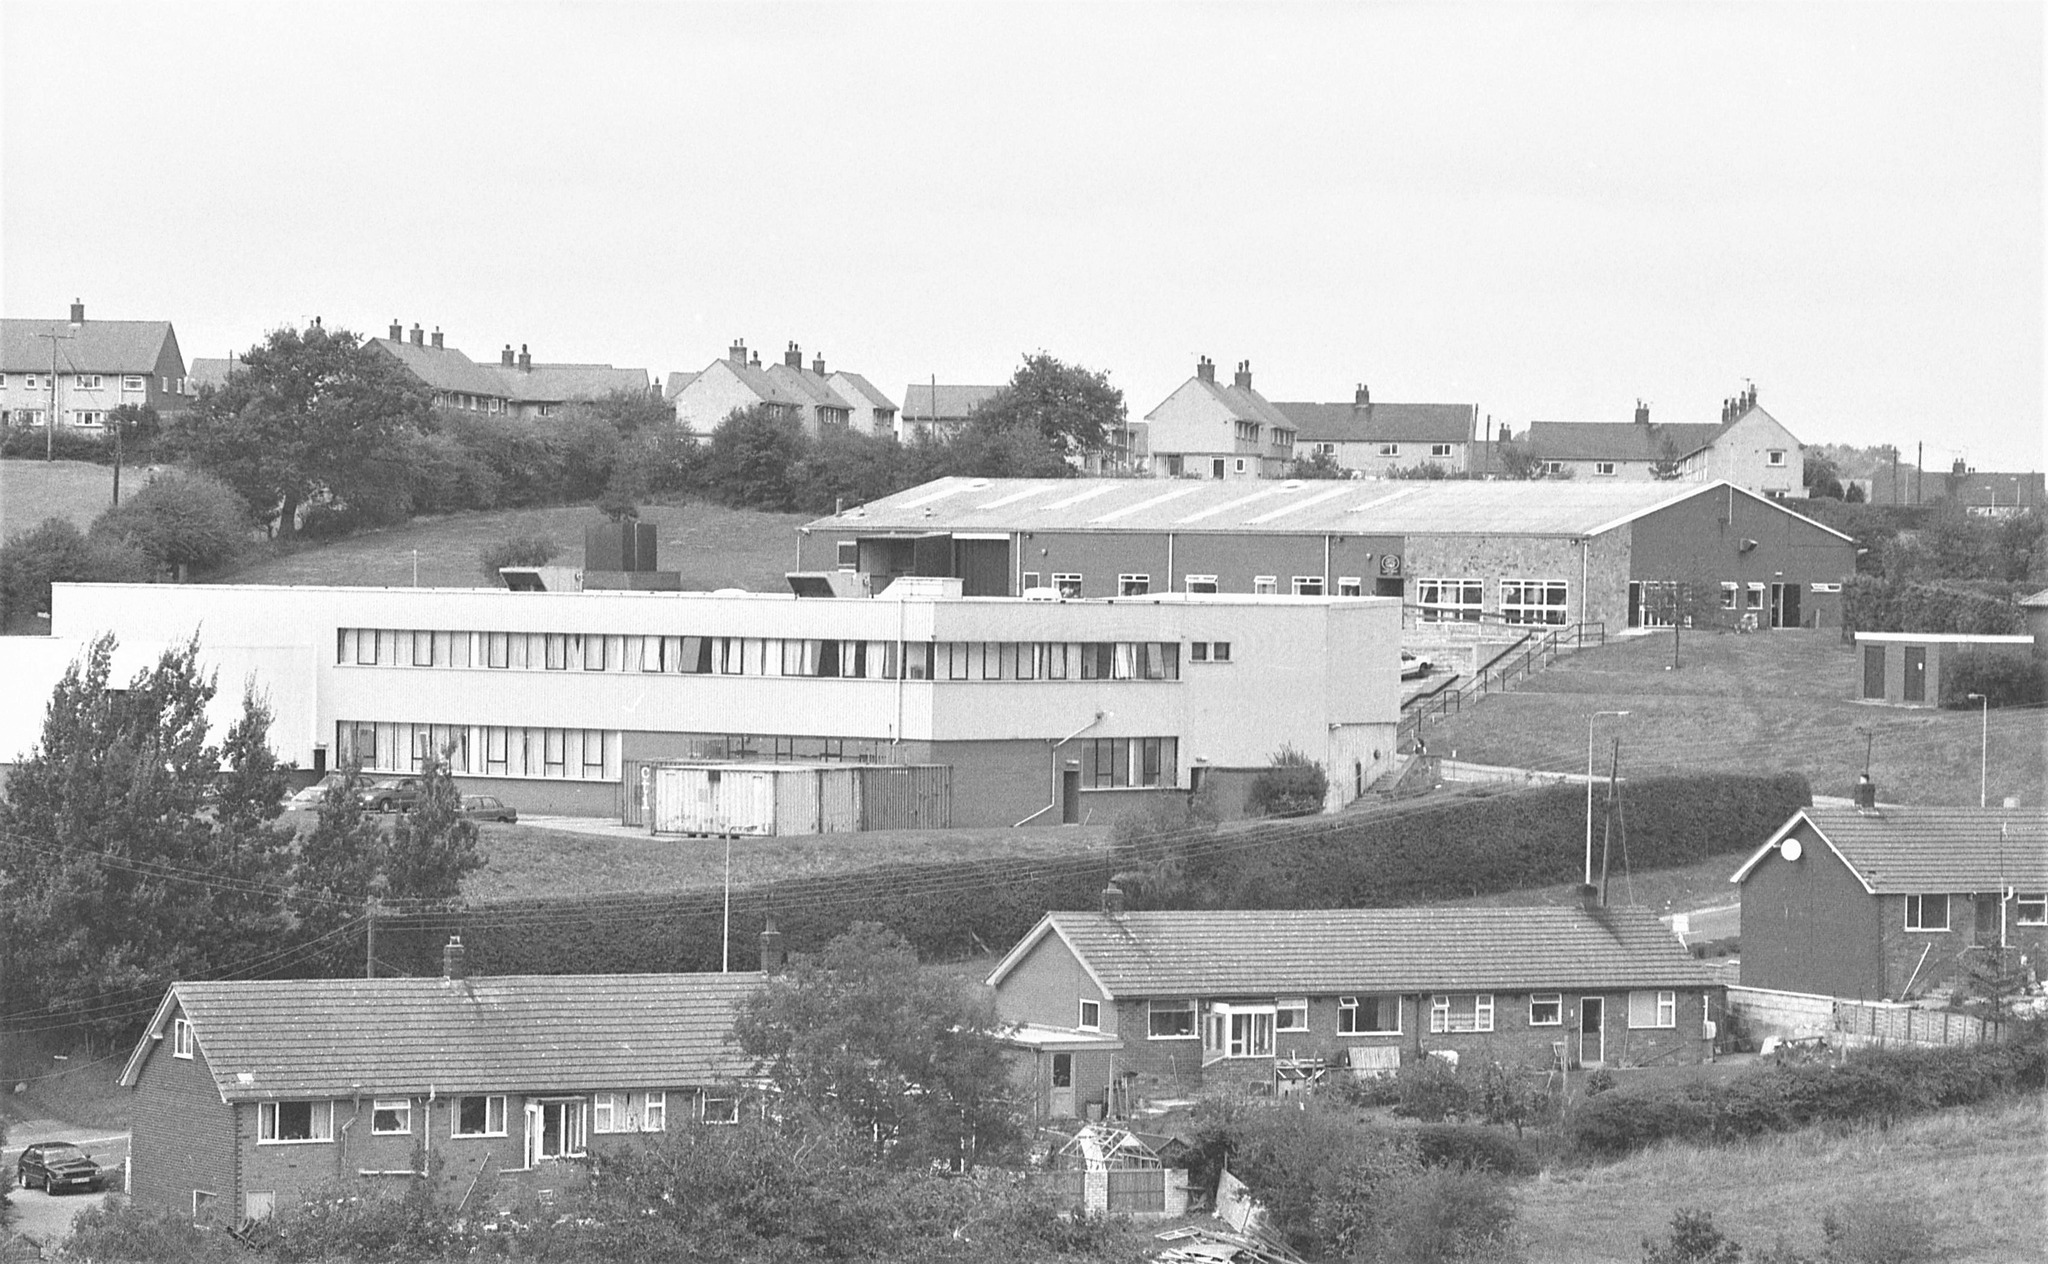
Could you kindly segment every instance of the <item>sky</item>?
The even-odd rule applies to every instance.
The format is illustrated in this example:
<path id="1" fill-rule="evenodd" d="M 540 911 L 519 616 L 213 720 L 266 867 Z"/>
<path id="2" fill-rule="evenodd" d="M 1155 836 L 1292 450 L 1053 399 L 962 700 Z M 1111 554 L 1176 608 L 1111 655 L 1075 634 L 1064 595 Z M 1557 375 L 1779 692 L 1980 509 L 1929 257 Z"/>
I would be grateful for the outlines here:
<path id="1" fill-rule="evenodd" d="M 1345 400 L 1363 382 L 1377 401 L 1470 402 L 1495 422 L 1629 420 L 1640 397 L 1658 422 L 1711 422 L 1743 386 L 1806 443 L 1923 445 L 1932 468 L 2043 469 L 2043 7 L 2036 3 L 1159 5 L 114 3 L 0 1 L 0 310 L 15 317 L 61 316 L 75 297 L 92 317 L 172 320 L 185 357 L 223 356 L 313 317 L 367 334 L 417 322 L 485 362 L 509 341 L 541 360 L 700 370 L 738 337 L 772 362 L 791 341 L 901 398 L 907 382 L 1000 383 L 1035 350 L 1106 373 L 1141 418 L 1211 356 L 1223 374 L 1243 359 L 1270 400 Z"/>

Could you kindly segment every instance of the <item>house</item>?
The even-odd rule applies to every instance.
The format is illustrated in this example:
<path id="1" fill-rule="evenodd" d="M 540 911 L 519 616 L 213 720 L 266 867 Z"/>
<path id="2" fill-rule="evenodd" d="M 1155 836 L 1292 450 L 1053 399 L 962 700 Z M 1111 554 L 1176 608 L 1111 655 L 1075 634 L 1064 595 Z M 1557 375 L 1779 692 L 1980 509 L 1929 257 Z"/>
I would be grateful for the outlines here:
<path id="1" fill-rule="evenodd" d="M 1863 664 L 1855 697 L 1861 700 L 1915 706 L 1938 706 L 1943 699 L 1944 662 L 1960 654 L 2027 656 L 2034 651 L 2036 639 L 2027 635 L 1891 633 L 1857 631 L 1854 638 Z"/>
<path id="2" fill-rule="evenodd" d="M 189 391 L 195 398 L 200 391 L 208 387 L 219 388 L 225 385 L 230 377 L 245 370 L 239 357 L 194 357 L 188 365 L 186 383 Z"/>
<path id="3" fill-rule="evenodd" d="M 1149 453 L 1149 472 L 1157 477 L 1214 479 L 1275 478 L 1284 476 L 1296 455 L 1296 426 L 1292 420 L 1253 388 L 1249 361 L 1240 362 L 1229 387 L 1217 383 L 1214 363 L 1205 356 L 1199 357 L 1195 374 L 1144 417 L 1144 428 L 1133 443 Z"/>
<path id="4" fill-rule="evenodd" d="M 596 401 L 617 392 L 647 393 L 650 379 L 645 369 L 621 369 L 605 364 L 535 363 L 524 343 L 516 354 L 508 343 L 496 364 L 479 364 L 458 349 L 446 345 L 443 333 L 437 327 L 430 336 L 415 323 L 408 341 L 403 325 L 393 321 L 387 338 L 366 340 L 364 345 L 382 352 L 432 394 L 434 407 L 529 418 L 554 416 L 565 403 Z"/>
<path id="5" fill-rule="evenodd" d="M 1119 479 L 940 479 L 800 527 L 800 566 L 807 570 L 843 569 L 879 580 L 898 574 L 960 577 L 968 594 L 1019 595 L 1044 585 L 1075 596 L 1108 598 L 1142 592 L 1401 596 L 1412 625 L 1442 640 L 1518 636 L 1530 625 L 1602 624 L 1608 631 L 1671 626 L 1669 597 L 1681 585 L 1708 592 L 1723 621 L 1769 628 L 1830 627 L 1840 624 L 1841 581 L 1855 572 L 1854 541 L 1774 500 L 1722 483 L 1479 480 L 1183 482 Z"/>
<path id="6" fill-rule="evenodd" d="M 1971 515 L 2001 518 L 2030 510 L 2038 512 L 2048 505 L 2048 481 L 2041 472 L 1981 471 L 1970 467 L 1959 457 L 1947 473 L 1934 473 L 1915 468 L 1894 467 L 1868 479 L 1853 480 L 1863 484 L 1867 500 L 1876 505 L 1930 504 L 1947 501 L 1959 504 Z"/>
<path id="7" fill-rule="evenodd" d="M 623 1147 L 644 1145 L 677 1128 L 736 1121 L 751 1068 L 731 1036 L 737 1005 L 767 977 L 761 973 L 471 976 L 456 939 L 446 948 L 441 978 L 305 979 L 175 983 L 170 987 L 120 1074 L 119 1085 L 133 1091 L 130 1196 L 144 1206 L 191 1215 L 196 1224 L 233 1225 L 359 1182 L 410 1181 L 429 1174 L 439 1199 L 482 1207 L 497 1190 L 558 1188 L 581 1181 L 583 1162 Z"/>
<path id="8" fill-rule="evenodd" d="M 1710 1053 L 1704 1025 L 1719 1006 L 1719 984 L 1651 912 L 1635 907 L 1441 908 L 1125 912 L 1113 886 L 1099 912 L 1050 912 L 1005 955 L 988 978 L 999 1016 L 1032 1036 L 1016 1043 L 1020 1083 L 1032 1087 L 1041 1114 L 1078 1116 L 1092 1106 L 1119 1115 L 1142 1097 L 1177 1096 L 1215 1084 L 1261 1085 L 1284 1092 L 1288 1081 L 1342 1068 L 1387 1070 L 1431 1056 L 1592 1067 L 1704 1061 Z"/>
<path id="9" fill-rule="evenodd" d="M 957 433 L 978 408 L 1006 388 L 1001 385 L 953 385 L 934 383 L 924 384 L 913 383 L 906 387 L 898 437 L 906 443 L 925 438 L 946 439 Z"/>
<path id="10" fill-rule="evenodd" d="M 1372 402 L 1368 386 L 1360 384 L 1351 403 L 1275 403 L 1275 407 L 1296 425 L 1296 445 L 1302 457 L 1323 453 L 1345 470 L 1366 477 L 1383 477 L 1396 470 L 1434 465 L 1449 473 L 1475 472 L 1477 442 L 1482 441 L 1476 405 Z"/>
<path id="11" fill-rule="evenodd" d="M 1750 385 L 1740 396 L 1724 402 L 1719 424 L 1652 424 L 1648 405 L 1638 402 L 1632 424 L 1531 421 L 1524 438 L 1532 456 L 1545 463 L 1551 474 L 1598 480 L 1674 480 L 1690 482 L 1724 481 L 1772 499 L 1803 496 L 1803 448 L 1797 438 L 1756 403 L 1756 389 Z"/>
<path id="12" fill-rule="evenodd" d="M 375 774 L 417 772 L 426 752 L 447 751 L 468 792 L 494 794 L 518 810 L 628 817 L 638 810 L 644 770 L 675 762 L 922 765 L 950 768 L 953 824 L 981 826 L 1095 820 L 1205 784 L 1235 796 L 1283 745 L 1305 751 L 1332 772 L 1329 807 L 1341 806 L 1392 764 L 1398 709 L 1399 606 L 1391 601 L 1134 594 L 1109 601 L 962 597 L 960 581 L 906 578 L 870 598 L 605 589 L 574 591 L 237 585 L 61 584 L 54 591 L 50 637 L 0 637 L 0 674 L 25 697 L 42 697 L 96 634 L 111 631 L 123 647 L 179 644 L 197 633 L 202 666 L 225 680 L 253 680 L 274 709 L 270 740 L 280 758 L 319 772 L 352 764 Z M 40 711 L 0 708 L 0 757 L 34 746 Z M 241 699 L 219 697 L 211 716 L 222 732 L 233 722 Z"/>
<path id="13" fill-rule="evenodd" d="M 827 385 L 849 404 L 850 412 L 850 425 L 860 432 L 873 435 L 894 437 L 898 435 L 897 405 L 862 375 L 843 370 L 835 370 L 826 376 L 822 357 L 815 357 L 812 371 L 826 378 Z"/>
<path id="14" fill-rule="evenodd" d="M 781 363 L 763 368 L 758 351 L 750 354 L 743 340 L 735 340 L 725 357 L 695 374 L 672 374 L 665 394 L 674 406 L 678 424 L 691 433 L 708 436 L 731 412 L 762 406 L 778 417 L 797 422 L 814 438 L 826 427 L 857 427 L 867 433 L 890 433 L 895 429 L 895 405 L 859 375 L 843 371 L 828 373 L 822 355 L 806 370 L 798 343 L 789 342 Z"/>
<path id="15" fill-rule="evenodd" d="M 172 413 L 189 406 L 185 365 L 172 324 L 167 321 L 87 320 L 83 302 L 73 302 L 69 320 L 0 318 L 0 426 L 40 426 L 54 414 L 59 424 L 89 434 L 104 433 L 107 414 L 124 405 Z"/>
<path id="16" fill-rule="evenodd" d="M 1960 964 L 1973 954 L 2013 949 L 2038 979 L 2048 942 L 2048 812 L 2042 809 L 1878 805 L 1875 784 L 1864 778 L 1854 807 L 1807 807 L 1794 815 L 1730 877 L 1741 893 L 1741 986 L 1865 1000 L 1902 1000 L 1954 982 Z"/>

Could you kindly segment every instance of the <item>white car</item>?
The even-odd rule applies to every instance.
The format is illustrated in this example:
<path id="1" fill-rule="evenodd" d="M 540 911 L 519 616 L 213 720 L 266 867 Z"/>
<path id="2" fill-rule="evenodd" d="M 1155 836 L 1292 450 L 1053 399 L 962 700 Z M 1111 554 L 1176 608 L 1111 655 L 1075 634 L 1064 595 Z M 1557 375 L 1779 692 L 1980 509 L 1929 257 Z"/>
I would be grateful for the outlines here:
<path id="1" fill-rule="evenodd" d="M 1400 676 L 1401 680 L 1412 680 L 1424 678 L 1433 670 L 1433 664 L 1431 659 L 1403 650 L 1400 656 L 1401 663 Z"/>

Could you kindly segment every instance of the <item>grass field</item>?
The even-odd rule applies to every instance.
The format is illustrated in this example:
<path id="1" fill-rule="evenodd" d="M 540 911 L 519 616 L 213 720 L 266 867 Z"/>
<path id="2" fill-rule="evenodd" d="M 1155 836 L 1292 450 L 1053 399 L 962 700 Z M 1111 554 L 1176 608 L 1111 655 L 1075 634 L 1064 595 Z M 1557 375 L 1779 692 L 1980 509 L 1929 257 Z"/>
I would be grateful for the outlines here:
<path id="1" fill-rule="evenodd" d="M 560 547 L 555 564 L 582 567 L 584 527 L 604 521 L 589 505 L 573 505 L 418 518 L 408 523 L 273 555 L 259 553 L 240 566 L 213 577 L 216 582 L 260 584 L 401 587 L 413 585 L 416 549 L 419 585 L 473 587 L 487 583 L 478 566 L 481 548 L 515 536 L 539 534 L 551 537 Z M 655 524 L 660 566 L 682 572 L 684 587 L 699 590 L 736 587 L 757 591 L 788 591 L 783 575 L 796 567 L 796 528 L 808 515 L 763 513 L 694 502 L 643 506 L 641 520 Z"/>
<path id="2" fill-rule="evenodd" d="M 1816 794 L 1848 796 L 1865 762 L 1865 729 L 1874 735 L 1870 766 L 1883 800 L 1907 803 L 1975 805 L 1979 776 L 1979 715 L 1974 711 L 1941 711 L 1878 706 L 1854 700 L 1859 659 L 1832 631 L 1747 635 L 1696 633 L 1683 636 L 1678 670 L 1670 670 L 1673 644 L 1668 633 L 1624 639 L 1571 656 L 1503 694 L 1494 694 L 1428 731 L 1432 753 L 1483 763 L 1561 771 L 1584 770 L 1589 715 L 1598 710 L 1629 710 L 1628 718 L 1602 718 L 1596 728 L 1599 766 L 1605 769 L 1612 736 L 1620 736 L 1623 775 L 1701 770 L 1796 771 L 1808 776 Z M 2048 779 L 2048 710 L 1993 710 L 1989 717 L 1989 793 L 1991 804 L 2013 794 L 2028 806 L 2040 806 Z"/>
<path id="3" fill-rule="evenodd" d="M 112 467 L 77 461 L 44 462 L 9 458 L 0 462 L 0 538 L 32 528 L 51 516 L 66 518 L 82 531 L 112 503 Z M 130 467 L 123 470 L 123 492 L 138 488 L 148 479 L 148 471 Z"/>
<path id="4" fill-rule="evenodd" d="M 1779 1238 L 1811 1257 L 1819 1253 L 1823 1210 L 1889 1208 L 1930 1229 L 1945 1264 L 1992 1264 L 2040 1258 L 2048 1221 L 2048 1128 L 2042 1099 L 2033 1096 L 1982 1108 L 1956 1109 L 1898 1124 L 1889 1130 L 1816 1128 L 1736 1146 L 1662 1146 L 1611 1166 L 1550 1172 L 1520 1186 L 1521 1227 L 1529 1243 L 1528 1264 L 1638 1264 L 1646 1234 L 1663 1238 L 1678 1209 L 1705 1209 L 1722 1232 L 1752 1251 L 1771 1248 Z"/>

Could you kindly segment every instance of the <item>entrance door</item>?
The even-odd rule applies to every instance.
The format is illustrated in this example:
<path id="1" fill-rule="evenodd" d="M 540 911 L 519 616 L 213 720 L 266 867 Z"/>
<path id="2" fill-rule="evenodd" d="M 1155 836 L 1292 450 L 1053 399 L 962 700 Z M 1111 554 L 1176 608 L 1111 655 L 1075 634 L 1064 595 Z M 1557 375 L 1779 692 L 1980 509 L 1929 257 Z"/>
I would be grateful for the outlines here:
<path id="1" fill-rule="evenodd" d="M 1979 946 L 1992 947 L 2001 946 L 2000 925 L 2001 899 L 1995 895 L 1978 895 L 1975 899 L 1974 917 L 1976 942 Z"/>
<path id="2" fill-rule="evenodd" d="M 1214 458 L 1212 462 L 1212 478 L 1219 480 L 1225 478 L 1226 461 L 1222 458 Z"/>
<path id="3" fill-rule="evenodd" d="M 1076 1117 L 1076 1105 L 1073 1070 L 1073 1054 L 1062 1052 L 1051 1054 L 1051 1085 L 1048 1103 L 1050 1114 L 1055 1117 Z"/>
<path id="4" fill-rule="evenodd" d="M 1904 649 L 1903 662 L 1903 699 L 1908 702 L 1924 702 L 1926 697 L 1926 648 L 1909 646 Z"/>
<path id="5" fill-rule="evenodd" d="M 1633 628 L 1642 626 L 1642 608 L 1643 600 L 1642 585 L 1640 581 L 1631 581 L 1628 587 L 1627 610 L 1627 626 Z"/>
<path id="6" fill-rule="evenodd" d="M 1589 996 L 1580 998 L 1580 1038 L 1579 1063 L 1582 1068 L 1597 1068 L 1604 1064 L 1604 997 Z"/>
<path id="7" fill-rule="evenodd" d="M 1770 585 L 1770 627 L 1775 628 L 1795 628 L 1800 625 L 1799 602 L 1800 584 L 1775 582 Z"/>
<path id="8" fill-rule="evenodd" d="M 1081 781 L 1079 769 L 1063 769 L 1061 775 L 1061 819 L 1063 824 L 1078 824 L 1080 820 L 1080 808 L 1079 793 Z"/>
<path id="9" fill-rule="evenodd" d="M 1867 699 L 1883 699 L 1885 695 L 1885 667 L 1886 651 L 1883 645 L 1869 645 L 1864 648 L 1863 687 L 1862 696 Z"/>

